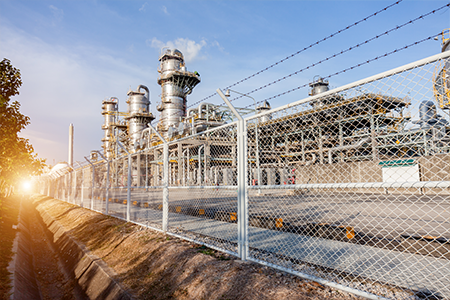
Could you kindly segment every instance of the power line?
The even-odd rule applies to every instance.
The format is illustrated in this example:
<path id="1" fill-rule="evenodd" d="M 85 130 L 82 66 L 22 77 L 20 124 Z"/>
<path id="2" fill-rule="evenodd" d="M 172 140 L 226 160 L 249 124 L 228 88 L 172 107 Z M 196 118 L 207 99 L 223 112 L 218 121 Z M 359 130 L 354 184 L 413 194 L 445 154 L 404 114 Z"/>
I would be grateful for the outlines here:
<path id="1" fill-rule="evenodd" d="M 384 11 L 398 4 L 404 0 L 398 0 L 398 1 L 358 21 L 342 29 L 337 31 L 322 39 L 313 43 L 306 47 L 282 59 L 263 69 L 225 88 L 226 89 L 230 88 L 239 84 L 262 73 L 291 58 L 331 38 L 355 26 Z M 189 107 L 195 106 L 195 105 L 205 101 L 206 100 L 216 95 L 214 93 L 190 105 Z"/>

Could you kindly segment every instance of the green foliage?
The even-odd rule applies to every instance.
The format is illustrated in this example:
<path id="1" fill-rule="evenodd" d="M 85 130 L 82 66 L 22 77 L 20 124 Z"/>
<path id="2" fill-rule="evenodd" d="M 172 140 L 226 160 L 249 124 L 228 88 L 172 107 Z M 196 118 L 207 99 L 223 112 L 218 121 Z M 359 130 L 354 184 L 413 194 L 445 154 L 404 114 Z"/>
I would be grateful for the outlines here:
<path id="1" fill-rule="evenodd" d="M 214 250 L 203 245 L 199 247 L 196 249 L 201 249 L 197 251 L 197 252 L 212 256 L 215 256 L 215 252 Z"/>
<path id="2" fill-rule="evenodd" d="M 45 165 L 43 159 L 38 159 L 31 144 L 28 139 L 20 138 L 17 134 L 30 123 L 30 118 L 20 113 L 20 103 L 17 101 L 11 101 L 11 97 L 19 94 L 19 89 L 22 83 L 20 71 L 11 65 L 11 62 L 5 58 L 0 63 L 0 152 L 0 197 L 8 189 L 12 186 L 18 183 L 19 179 L 24 176 L 35 175 L 39 174 Z"/>
<path id="3" fill-rule="evenodd" d="M 21 75 L 19 70 L 13 67 L 8 59 L 4 58 L 0 63 L 1 76 L 0 87 L 0 93 L 3 97 L 9 101 L 10 98 L 15 95 L 19 94 L 18 88 L 22 85 Z"/>

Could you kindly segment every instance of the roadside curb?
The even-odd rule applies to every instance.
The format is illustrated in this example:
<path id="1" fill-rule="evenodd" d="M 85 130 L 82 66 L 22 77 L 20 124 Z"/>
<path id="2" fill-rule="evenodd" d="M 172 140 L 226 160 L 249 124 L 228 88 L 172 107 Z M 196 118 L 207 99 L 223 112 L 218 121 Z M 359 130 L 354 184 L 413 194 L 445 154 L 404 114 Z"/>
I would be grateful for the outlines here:
<path id="1" fill-rule="evenodd" d="M 37 209 L 44 223 L 53 236 L 53 241 L 66 268 L 74 277 L 78 284 L 90 299 L 121 300 L 132 300 L 133 298 L 123 286 L 113 278 L 117 275 L 105 262 L 98 257 L 94 255 L 82 244 L 78 242 L 70 236 L 62 225 L 45 211 Z"/>

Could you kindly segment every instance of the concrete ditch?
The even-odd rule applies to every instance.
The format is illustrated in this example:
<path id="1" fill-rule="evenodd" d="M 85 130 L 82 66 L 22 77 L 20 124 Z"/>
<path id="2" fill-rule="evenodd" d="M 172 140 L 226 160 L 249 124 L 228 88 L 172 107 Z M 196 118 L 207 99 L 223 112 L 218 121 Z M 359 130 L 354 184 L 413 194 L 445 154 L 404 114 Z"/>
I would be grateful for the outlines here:
<path id="1" fill-rule="evenodd" d="M 62 226 L 45 211 L 39 211 L 43 221 L 46 225 L 48 229 L 53 235 L 53 241 L 59 250 L 59 253 L 65 262 L 65 266 L 72 274 L 81 288 L 90 299 L 124 300 L 133 299 L 133 298 L 120 283 L 114 280 L 115 272 L 110 268 L 98 257 L 94 255 L 83 245 L 79 243 L 68 234 Z"/>
<path id="2" fill-rule="evenodd" d="M 76 282 L 76 299 L 90 299 L 123 300 L 133 299 L 132 295 L 117 281 L 113 278 L 117 275 L 105 262 L 98 257 L 92 254 L 83 244 L 79 243 L 67 233 L 63 226 L 59 224 L 57 220 L 53 219 L 46 211 L 40 210 L 36 210 L 37 216 L 43 224 L 43 227 L 46 232 L 47 236 L 51 237 L 52 248 L 56 250 L 65 272 L 72 279 Z M 24 204 L 27 200 L 21 200 L 21 208 L 19 216 L 18 231 L 13 247 L 14 256 L 8 268 L 11 273 L 12 287 L 10 299 L 41 299 L 45 298 L 40 290 L 36 274 L 35 258 L 33 256 L 33 243 L 30 231 L 29 217 L 24 215 L 31 206 L 24 208 Z"/>
<path id="3" fill-rule="evenodd" d="M 28 223 L 21 213 L 19 213 L 19 221 L 17 226 L 18 230 L 16 237 L 14 241 L 12 250 L 15 254 L 9 265 L 8 270 L 11 274 L 11 280 L 12 286 L 10 299 L 42 299 L 34 271 L 33 261 L 33 257 L 31 249 L 29 227 Z M 20 212 L 23 212 L 23 201 L 21 201 Z"/>

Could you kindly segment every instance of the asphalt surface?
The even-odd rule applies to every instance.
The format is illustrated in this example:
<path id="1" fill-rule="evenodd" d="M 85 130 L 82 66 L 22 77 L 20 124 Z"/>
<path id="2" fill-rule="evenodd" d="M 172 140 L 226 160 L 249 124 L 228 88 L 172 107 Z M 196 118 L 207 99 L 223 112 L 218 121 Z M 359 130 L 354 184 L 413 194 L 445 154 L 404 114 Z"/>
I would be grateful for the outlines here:
<path id="1" fill-rule="evenodd" d="M 283 191 L 269 191 L 260 196 L 255 193 L 249 193 L 249 215 L 269 216 L 275 218 L 282 218 L 284 222 L 296 225 L 304 225 L 310 223 L 325 223 L 353 227 L 357 232 L 385 238 L 395 238 L 401 235 L 442 237 L 450 241 L 450 195 L 441 194 L 429 195 L 408 195 L 363 193 L 309 193 L 301 195 L 290 195 Z M 214 213 L 218 211 L 237 212 L 237 199 L 235 190 L 220 190 L 210 189 L 204 190 L 170 189 L 170 206 L 179 207 L 183 210 L 190 208 L 195 209 L 204 209 Z M 131 192 L 131 210 L 132 214 L 144 208 L 145 202 L 150 206 L 162 205 L 162 190 L 147 190 L 137 189 Z M 122 202 L 126 199 L 126 190 L 110 193 L 109 198 L 113 200 L 109 205 L 110 214 L 126 218 L 126 205 Z M 105 211 L 105 202 L 97 199 L 94 202 L 94 210 Z M 84 207 L 90 207 L 89 200 L 85 200 Z M 116 198 L 120 203 L 113 202 Z"/>

